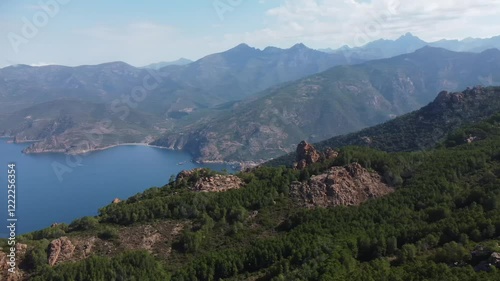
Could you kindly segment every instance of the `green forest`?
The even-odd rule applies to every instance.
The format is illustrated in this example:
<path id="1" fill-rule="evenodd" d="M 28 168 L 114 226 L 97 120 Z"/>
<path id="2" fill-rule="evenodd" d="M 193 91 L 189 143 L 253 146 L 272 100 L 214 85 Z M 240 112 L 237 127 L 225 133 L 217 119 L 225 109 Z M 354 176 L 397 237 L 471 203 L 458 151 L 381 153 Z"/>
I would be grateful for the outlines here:
<path id="1" fill-rule="evenodd" d="M 100 209 L 97 217 L 81 218 L 68 225 L 61 225 L 24 235 L 21 240 L 31 246 L 22 265 L 29 273 L 32 280 L 309 280 L 461 280 L 500 280 L 500 271 L 490 257 L 492 253 L 499 252 L 500 218 L 500 113 L 485 121 L 452 132 L 433 149 L 416 152 L 385 152 L 371 148 L 350 146 L 340 149 L 340 156 L 336 159 L 313 164 L 300 171 L 281 166 L 277 167 L 263 166 L 236 174 L 246 183 L 244 188 L 217 193 L 194 192 L 189 189 L 200 178 L 217 173 L 206 169 L 198 171 L 187 178 L 175 179 L 163 187 L 149 189 L 118 204 L 112 204 Z M 72 237 L 94 235 L 111 243 L 119 243 L 116 238 L 119 232 L 126 228 L 147 223 L 164 221 L 185 223 L 190 226 L 185 228 L 173 244 L 171 255 L 167 260 L 145 251 L 128 251 L 115 255 L 96 255 L 81 261 L 64 263 L 51 268 L 47 262 L 47 247 L 50 240 L 62 236 Z M 319 174 L 334 166 L 342 166 L 355 162 L 379 174 L 397 191 L 385 197 L 369 201 L 359 206 L 307 209 L 298 207 L 289 197 L 290 186 L 293 181 L 308 181 L 311 176 Z M 470 143 L 465 140 L 471 136 L 476 137 Z"/>

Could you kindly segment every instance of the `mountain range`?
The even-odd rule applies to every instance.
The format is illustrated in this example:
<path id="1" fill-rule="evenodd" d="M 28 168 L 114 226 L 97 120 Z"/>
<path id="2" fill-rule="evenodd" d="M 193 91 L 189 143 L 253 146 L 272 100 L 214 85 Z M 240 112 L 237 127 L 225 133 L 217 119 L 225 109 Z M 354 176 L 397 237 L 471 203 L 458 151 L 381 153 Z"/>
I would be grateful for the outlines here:
<path id="1" fill-rule="evenodd" d="M 322 73 L 317 74 L 267 90 L 255 97 L 238 103 L 218 115 L 207 118 L 179 129 L 157 140 L 154 144 L 179 149 L 187 149 L 200 160 L 222 160 L 237 161 L 252 160 L 261 161 L 295 150 L 295 144 L 302 140 L 317 142 L 333 136 L 352 132 L 384 122 L 390 119 L 420 108 L 433 100 L 440 91 L 445 90 L 451 91 L 476 85 L 491 85 L 488 81 L 500 81 L 500 51 L 494 48 L 480 53 L 458 53 L 439 48 L 425 47 L 416 52 L 387 59 L 372 61 L 356 65 L 335 67 Z"/>
<path id="2" fill-rule="evenodd" d="M 320 49 L 321 51 L 343 55 L 348 58 L 354 59 L 369 60 L 393 57 L 399 55 L 413 52 L 425 46 L 444 48 L 452 51 L 461 52 L 481 52 L 493 48 L 500 49 L 500 36 L 482 39 L 480 38 L 468 38 L 461 40 L 450 40 L 444 39 L 433 42 L 427 42 L 417 37 L 410 33 L 408 33 L 395 40 L 381 39 L 368 43 L 366 45 L 352 48 L 348 46 L 344 46 L 338 49 Z"/>
<path id="3" fill-rule="evenodd" d="M 137 68 L 122 62 L 73 67 L 55 66 L 32 67 L 24 65 L 12 66 L 0 69 L 0 133 L 18 142 L 37 141 L 26 152 L 56 152 L 79 153 L 131 142 L 157 145 L 189 151 L 199 161 L 264 161 L 292 151 L 299 140 L 315 142 L 375 125 L 419 108 L 432 101 L 440 90 L 454 91 L 471 86 L 500 84 L 500 51 L 492 49 L 479 53 L 457 52 L 426 46 L 414 52 L 389 58 L 367 61 L 362 56 L 358 58 L 338 53 L 327 53 L 311 49 L 300 43 L 288 49 L 269 47 L 261 50 L 241 44 L 224 52 L 209 55 L 199 60 L 185 64 L 174 63 L 157 69 Z M 422 43 L 420 39 L 408 34 L 395 41 L 380 40 L 366 45 L 396 52 L 405 52 Z M 102 141 L 89 143 L 81 134 L 90 131 L 104 136 Z M 111 130 L 102 126 L 110 119 L 115 125 Z M 87 113 L 77 108 L 90 108 Z M 65 106 L 76 110 L 64 110 Z"/>
<path id="4" fill-rule="evenodd" d="M 340 56 L 316 51 L 299 44 L 289 49 L 270 48 L 259 50 L 243 44 L 222 53 L 213 54 L 191 63 L 183 65 L 169 65 L 158 70 L 137 68 L 122 62 L 115 62 L 98 65 L 71 67 L 53 65 L 40 67 L 21 65 L 11 66 L 0 69 L 0 130 L 3 136 L 16 137 L 16 141 L 33 140 L 42 142 L 36 148 L 27 151 L 66 151 L 75 145 L 75 132 L 99 128 L 103 113 L 112 120 L 123 119 L 120 125 L 137 123 L 130 111 L 154 118 L 146 118 L 145 130 L 134 130 L 132 138 L 124 136 L 121 131 L 109 132 L 110 140 L 90 149 L 95 149 L 126 142 L 126 138 L 147 143 L 152 136 L 158 136 L 172 129 L 174 125 L 189 123 L 205 115 L 217 112 L 232 102 L 239 100 L 272 86 L 316 73 L 347 62 Z M 90 104 L 106 109 L 101 115 L 91 110 L 89 115 L 67 110 L 63 113 L 55 104 L 68 104 L 84 108 Z M 57 120 L 72 120 L 71 127 Z M 48 103 L 47 110 L 39 110 Z M 147 128 L 156 128 L 153 132 Z M 59 129 L 53 128 L 56 123 Z"/>

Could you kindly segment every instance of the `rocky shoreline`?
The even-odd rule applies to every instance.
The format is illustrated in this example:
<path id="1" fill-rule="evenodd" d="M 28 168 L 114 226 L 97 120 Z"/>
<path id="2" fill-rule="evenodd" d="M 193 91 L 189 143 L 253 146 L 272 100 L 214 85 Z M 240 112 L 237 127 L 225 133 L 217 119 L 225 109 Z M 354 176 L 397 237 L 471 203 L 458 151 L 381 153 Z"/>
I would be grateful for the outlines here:
<path id="1" fill-rule="evenodd" d="M 154 148 L 176 151 L 181 151 L 178 149 L 174 149 L 167 147 L 145 143 L 122 143 L 120 144 L 116 144 L 100 147 L 95 147 L 90 149 L 82 150 L 76 150 L 68 151 L 68 149 L 52 149 L 32 148 L 32 146 L 27 147 L 21 151 L 25 154 L 33 154 L 56 153 L 60 153 L 70 155 L 82 155 L 102 151 L 116 147 L 123 146 L 144 146 Z M 212 160 L 205 160 L 201 159 L 195 160 L 192 154 L 192 161 L 198 164 L 215 164 L 228 165 L 236 168 L 234 170 L 242 170 L 255 167 L 261 164 L 266 161 L 234 161 Z M 19 142 L 15 142 L 11 140 L 7 143 L 28 143 L 28 141 Z"/>

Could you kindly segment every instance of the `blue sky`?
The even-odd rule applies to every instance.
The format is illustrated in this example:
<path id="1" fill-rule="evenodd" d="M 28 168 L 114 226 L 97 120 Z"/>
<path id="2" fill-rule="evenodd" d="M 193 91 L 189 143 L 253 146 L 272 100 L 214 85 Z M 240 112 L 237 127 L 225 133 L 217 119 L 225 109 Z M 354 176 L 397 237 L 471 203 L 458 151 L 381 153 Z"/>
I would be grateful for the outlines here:
<path id="1" fill-rule="evenodd" d="M 425 0 L 417 1 L 395 0 L 252 0 L 126 0 L 122 1 L 114 0 L 1 0 L 0 5 L 0 67 L 19 63 L 35 65 L 54 64 L 72 65 L 91 64 L 120 60 L 138 66 L 160 61 L 174 60 L 181 57 L 197 59 L 211 53 L 223 51 L 243 42 L 261 49 L 270 45 L 285 48 L 301 42 L 312 48 L 336 48 L 346 44 L 354 46 L 381 38 L 394 39 L 407 32 L 411 32 L 425 40 L 458 39 L 469 37 L 488 37 L 500 35 L 500 20 L 496 13 L 500 8 L 500 0 Z"/>

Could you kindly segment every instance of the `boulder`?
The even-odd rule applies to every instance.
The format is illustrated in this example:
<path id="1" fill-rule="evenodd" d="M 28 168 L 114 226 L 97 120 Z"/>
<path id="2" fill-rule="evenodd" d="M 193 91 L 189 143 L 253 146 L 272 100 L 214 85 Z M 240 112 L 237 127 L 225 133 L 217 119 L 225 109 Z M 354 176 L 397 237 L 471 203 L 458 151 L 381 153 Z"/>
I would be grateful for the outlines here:
<path id="1" fill-rule="evenodd" d="M 492 265 L 496 265 L 495 266 L 500 268 L 500 253 L 496 252 L 493 252 L 490 256 L 489 261 Z"/>

